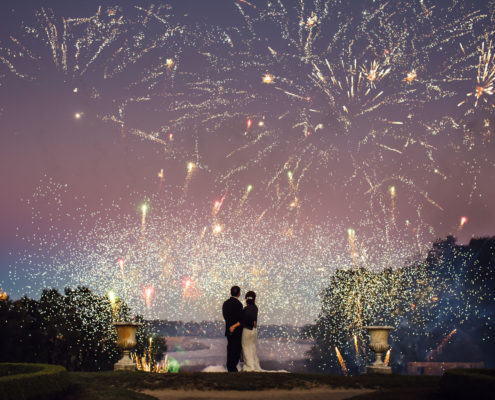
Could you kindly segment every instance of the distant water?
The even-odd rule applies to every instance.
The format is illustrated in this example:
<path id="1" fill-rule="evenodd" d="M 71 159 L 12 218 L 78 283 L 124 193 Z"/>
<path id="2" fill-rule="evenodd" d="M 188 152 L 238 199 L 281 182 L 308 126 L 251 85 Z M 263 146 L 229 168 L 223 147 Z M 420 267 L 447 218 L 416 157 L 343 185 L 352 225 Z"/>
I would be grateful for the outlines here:
<path id="1" fill-rule="evenodd" d="M 173 357 L 181 364 L 183 370 L 202 370 L 209 366 L 218 366 L 225 365 L 226 359 L 226 354 L 227 338 L 181 337 L 168 337 L 167 344 L 169 349 L 168 356 Z M 258 344 L 257 348 L 260 361 L 263 368 L 273 370 L 285 369 L 291 371 L 304 371 L 304 360 L 312 345 L 310 341 L 305 341 L 272 338 L 268 339 L 258 339 Z"/>

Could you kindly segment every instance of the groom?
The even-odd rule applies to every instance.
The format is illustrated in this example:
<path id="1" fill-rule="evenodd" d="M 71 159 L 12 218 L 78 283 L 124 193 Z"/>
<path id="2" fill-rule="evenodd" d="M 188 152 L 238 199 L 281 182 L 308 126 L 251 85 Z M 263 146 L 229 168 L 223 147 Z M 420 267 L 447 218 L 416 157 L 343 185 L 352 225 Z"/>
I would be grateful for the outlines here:
<path id="1" fill-rule="evenodd" d="M 237 365 L 240 358 L 242 346 L 241 341 L 242 337 L 241 316 L 243 308 L 242 304 L 239 300 L 241 289 L 237 286 L 233 286 L 231 289 L 231 297 L 223 303 L 222 311 L 226 324 L 225 335 L 228 341 L 227 348 L 227 368 L 229 372 L 237 372 Z"/>

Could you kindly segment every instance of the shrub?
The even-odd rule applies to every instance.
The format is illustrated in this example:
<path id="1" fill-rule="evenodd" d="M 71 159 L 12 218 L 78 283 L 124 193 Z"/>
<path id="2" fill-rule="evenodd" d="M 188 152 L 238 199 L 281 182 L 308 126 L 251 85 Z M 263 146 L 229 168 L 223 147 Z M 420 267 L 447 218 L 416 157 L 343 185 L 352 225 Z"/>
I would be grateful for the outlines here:
<path id="1" fill-rule="evenodd" d="M 34 372 L 38 371 L 43 368 L 36 364 L 8 363 L 0 363 L 0 377 L 17 374 L 22 374 Z"/>
<path id="2" fill-rule="evenodd" d="M 495 391 L 495 369 L 454 369 L 446 371 L 441 380 L 441 385 L 442 391 L 452 399 L 488 399 L 492 398 Z"/>
<path id="3" fill-rule="evenodd" d="M 0 398 L 3 400 L 19 400 L 42 399 L 52 399 L 57 397 L 64 393 L 70 386 L 70 380 L 66 369 L 62 366 L 45 364 L 32 364 L 24 363 L 20 364 L 10 363 L 1 363 L 0 370 L 3 376 L 0 376 Z"/>

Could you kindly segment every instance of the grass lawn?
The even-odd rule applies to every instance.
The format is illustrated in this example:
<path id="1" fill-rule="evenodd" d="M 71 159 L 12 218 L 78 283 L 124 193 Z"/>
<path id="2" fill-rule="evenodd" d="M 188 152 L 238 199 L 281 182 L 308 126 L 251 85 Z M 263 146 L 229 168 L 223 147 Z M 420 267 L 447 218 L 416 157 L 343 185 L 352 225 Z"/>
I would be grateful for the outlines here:
<path id="1" fill-rule="evenodd" d="M 75 372 L 69 374 L 73 383 L 72 391 L 67 395 L 66 400 L 81 400 L 98 399 L 112 400 L 123 399 L 150 400 L 152 397 L 137 392 L 134 390 L 152 389 L 231 390 L 296 389 L 308 389 L 320 386 L 329 386 L 341 388 L 368 388 L 380 390 L 379 392 L 356 397 L 361 400 L 384 399 L 420 399 L 425 400 L 438 398 L 440 377 L 424 376 L 378 375 L 365 375 L 350 377 L 334 375 L 312 374 L 258 373 L 241 373 L 237 374 L 213 373 L 152 374 L 141 372 L 107 372 L 91 373 Z"/>
<path id="2" fill-rule="evenodd" d="M 367 394 L 356 396 L 351 399 L 356 400 L 398 400 L 396 399 L 405 400 L 435 400 L 440 399 L 447 400 L 444 395 L 440 391 L 440 386 L 433 386 L 421 387 L 407 387 L 385 388 L 379 391 Z"/>

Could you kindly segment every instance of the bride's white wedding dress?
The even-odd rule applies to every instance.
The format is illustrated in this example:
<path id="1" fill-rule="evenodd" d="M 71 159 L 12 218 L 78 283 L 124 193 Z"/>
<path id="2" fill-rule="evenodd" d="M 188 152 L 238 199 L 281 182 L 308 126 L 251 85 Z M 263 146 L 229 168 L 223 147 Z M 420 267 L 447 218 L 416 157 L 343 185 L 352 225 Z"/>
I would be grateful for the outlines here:
<path id="1" fill-rule="evenodd" d="M 260 366 L 259 360 L 257 354 L 256 344 L 257 340 L 257 328 L 250 329 L 244 328 L 242 334 L 242 353 L 244 362 L 242 370 L 247 372 L 254 371 L 263 371 Z"/>

